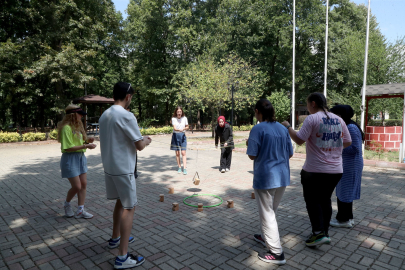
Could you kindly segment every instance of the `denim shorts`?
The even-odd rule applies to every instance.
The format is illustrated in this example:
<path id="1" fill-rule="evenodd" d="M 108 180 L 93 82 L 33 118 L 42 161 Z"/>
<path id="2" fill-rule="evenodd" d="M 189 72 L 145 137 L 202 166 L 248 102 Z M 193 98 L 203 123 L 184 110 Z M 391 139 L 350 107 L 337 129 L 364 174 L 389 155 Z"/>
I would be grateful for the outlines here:
<path id="1" fill-rule="evenodd" d="M 62 178 L 72 178 L 78 176 L 87 172 L 88 171 L 87 164 L 87 160 L 83 152 L 72 152 L 70 153 L 62 153 L 62 156 L 60 162 L 61 174 Z"/>

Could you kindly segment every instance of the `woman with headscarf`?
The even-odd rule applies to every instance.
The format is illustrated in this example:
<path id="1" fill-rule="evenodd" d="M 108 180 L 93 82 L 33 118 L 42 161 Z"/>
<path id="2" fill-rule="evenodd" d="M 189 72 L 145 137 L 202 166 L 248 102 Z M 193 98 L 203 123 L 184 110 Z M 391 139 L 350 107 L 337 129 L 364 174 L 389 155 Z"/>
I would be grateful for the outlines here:
<path id="1" fill-rule="evenodd" d="M 229 172 L 230 170 L 232 155 L 232 150 L 234 147 L 232 129 L 229 124 L 225 122 L 225 117 L 220 115 L 217 119 L 218 123 L 215 129 L 215 146 L 217 149 L 218 145 L 218 138 L 220 141 L 221 156 L 220 159 L 220 169 L 221 173 Z"/>
<path id="2" fill-rule="evenodd" d="M 336 227 L 343 227 L 350 228 L 354 226 L 353 211 L 353 201 L 360 199 L 361 184 L 361 180 L 363 168 L 362 145 L 364 138 L 364 134 L 358 125 L 351 119 L 355 113 L 350 105 L 337 105 L 331 109 L 331 112 L 341 117 L 345 122 L 349 131 L 352 140 L 352 144 L 343 150 L 342 156 L 343 162 L 343 175 L 336 187 L 336 194 L 337 198 L 338 212 L 335 219 L 330 222 L 330 225 Z"/>

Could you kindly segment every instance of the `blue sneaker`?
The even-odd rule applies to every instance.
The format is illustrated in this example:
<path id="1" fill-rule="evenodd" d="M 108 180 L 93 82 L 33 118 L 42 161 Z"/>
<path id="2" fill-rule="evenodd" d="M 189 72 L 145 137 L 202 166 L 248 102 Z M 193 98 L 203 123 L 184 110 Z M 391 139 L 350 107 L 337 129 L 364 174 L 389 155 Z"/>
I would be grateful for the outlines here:
<path id="1" fill-rule="evenodd" d="M 120 238 L 116 240 L 113 240 L 112 237 L 109 241 L 108 239 L 108 248 L 112 249 L 117 248 L 120 244 Z M 129 243 L 133 243 L 135 241 L 134 237 L 130 236 L 129 239 Z"/>
<path id="2" fill-rule="evenodd" d="M 116 256 L 114 267 L 114 269 L 125 269 L 134 267 L 142 265 L 145 261 L 145 258 L 141 256 L 135 256 L 131 254 L 128 253 L 126 259 L 122 260 L 117 257 Z"/>
<path id="3" fill-rule="evenodd" d="M 185 175 L 187 175 L 187 170 L 185 168 L 183 171 L 184 176 Z"/>
<path id="4" fill-rule="evenodd" d="M 180 166 L 177 172 L 180 174 L 182 173 L 182 168 Z"/>

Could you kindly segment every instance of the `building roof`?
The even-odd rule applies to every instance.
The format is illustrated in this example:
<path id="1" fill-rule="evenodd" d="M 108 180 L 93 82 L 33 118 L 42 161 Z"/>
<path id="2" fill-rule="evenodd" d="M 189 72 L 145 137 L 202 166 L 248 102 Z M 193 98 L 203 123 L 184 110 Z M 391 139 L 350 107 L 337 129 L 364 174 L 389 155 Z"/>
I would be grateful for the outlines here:
<path id="1" fill-rule="evenodd" d="M 89 95 L 84 96 L 74 99 L 73 102 L 75 104 L 79 103 L 88 104 L 113 104 L 114 102 L 113 98 L 107 98 L 102 96 L 91 94 Z"/>
<path id="2" fill-rule="evenodd" d="M 395 84 L 389 84 L 371 85 L 367 85 L 366 90 L 366 96 L 384 95 L 389 94 L 404 94 L 405 92 L 405 83 L 397 83 Z"/>

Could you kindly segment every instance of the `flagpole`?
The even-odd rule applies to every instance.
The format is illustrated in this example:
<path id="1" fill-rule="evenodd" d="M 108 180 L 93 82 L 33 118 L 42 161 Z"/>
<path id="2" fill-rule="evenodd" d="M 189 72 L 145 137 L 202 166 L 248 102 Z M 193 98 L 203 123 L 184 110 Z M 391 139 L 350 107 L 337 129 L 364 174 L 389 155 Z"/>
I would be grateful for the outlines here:
<path id="1" fill-rule="evenodd" d="M 324 95 L 326 99 L 327 93 L 327 71 L 328 47 L 328 22 L 329 4 L 329 0 L 327 0 L 326 3 L 326 21 L 325 46 L 325 57 L 324 74 Z"/>
<path id="2" fill-rule="evenodd" d="M 364 71 L 363 84 L 362 91 L 362 95 L 361 116 L 361 127 L 364 133 L 365 133 L 366 127 L 364 126 L 365 122 L 365 98 L 366 94 L 367 76 L 368 55 L 369 41 L 369 35 L 370 15 L 370 0 L 368 0 L 368 7 L 367 22 L 366 41 L 365 54 Z M 364 144 L 362 146 L 363 154 L 364 156 L 364 150 L 365 146 Z"/>
<path id="3" fill-rule="evenodd" d="M 295 21 L 295 0 L 293 0 L 293 50 L 292 77 L 292 93 L 291 97 L 292 101 L 292 118 L 291 120 L 292 128 L 295 129 L 295 32 L 296 28 Z"/>

